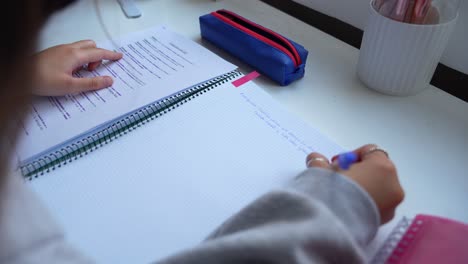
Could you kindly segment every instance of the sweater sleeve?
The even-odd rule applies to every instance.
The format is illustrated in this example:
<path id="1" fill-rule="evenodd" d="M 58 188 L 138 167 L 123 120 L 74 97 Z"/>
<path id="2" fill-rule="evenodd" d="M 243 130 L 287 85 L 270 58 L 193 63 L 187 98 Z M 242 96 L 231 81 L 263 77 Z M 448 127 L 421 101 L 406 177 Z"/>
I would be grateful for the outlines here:
<path id="1" fill-rule="evenodd" d="M 193 264 L 230 263 L 288 263 L 292 264 L 313 263 L 363 263 L 365 258 L 362 248 L 374 237 L 380 224 L 380 220 L 377 208 L 373 201 L 363 189 L 351 180 L 339 174 L 326 170 L 314 168 L 307 170 L 294 179 L 289 185 L 284 188 L 269 192 L 252 203 L 230 218 L 210 235 L 204 242 L 197 246 L 162 260 L 158 263 L 170 264 L 187 263 Z"/>
<path id="2" fill-rule="evenodd" d="M 22 181 L 22 176 L 17 172 L 9 175 L 1 191 L 0 210 L 0 263 L 16 264 L 51 263 L 49 264 L 62 263 L 77 264 L 92 263 L 89 259 L 67 243 L 63 232 L 59 226 L 54 220 L 38 198 Z"/>

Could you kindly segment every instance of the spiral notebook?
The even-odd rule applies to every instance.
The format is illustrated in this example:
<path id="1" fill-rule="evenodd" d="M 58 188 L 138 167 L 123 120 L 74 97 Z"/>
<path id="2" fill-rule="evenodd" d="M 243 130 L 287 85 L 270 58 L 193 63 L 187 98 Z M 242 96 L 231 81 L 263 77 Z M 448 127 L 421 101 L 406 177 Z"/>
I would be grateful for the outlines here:
<path id="1" fill-rule="evenodd" d="M 237 77 L 240 73 L 235 71 L 236 67 L 192 41 L 181 36 L 164 27 L 157 27 L 130 34 L 116 41 L 120 46 L 115 48 L 110 43 L 103 43 L 98 46 L 119 51 L 125 55 L 120 61 L 108 62 L 93 72 L 83 70 L 74 74 L 78 77 L 90 77 L 108 74 L 114 78 L 114 86 L 102 90 L 59 97 L 37 97 L 30 106 L 29 119 L 23 123 L 22 138 L 18 149 L 19 165 L 24 176 L 30 179 L 36 177 L 78 158 L 149 120 L 158 117 L 206 90 Z"/>
<path id="2" fill-rule="evenodd" d="M 423 263 L 427 264 L 440 263 L 455 264 L 460 263 L 468 263 L 468 224 L 437 216 L 420 214 L 413 218 L 404 218 L 400 221 L 371 262 L 375 264 L 380 264 L 384 263 L 389 264 Z"/>
<path id="3" fill-rule="evenodd" d="M 231 82 L 243 75 L 235 67 L 194 43 L 164 29 L 152 29 L 127 40 L 135 45 L 123 47 L 132 51 L 136 59 L 142 45 L 163 56 L 157 49 L 168 50 L 179 63 L 182 55 L 198 67 L 191 67 L 189 62 L 184 63 L 185 71 L 163 85 L 156 76 L 148 85 L 150 89 L 161 89 L 163 93 L 155 95 L 143 88 L 137 93 L 128 92 L 137 109 L 127 113 L 127 105 L 117 105 L 120 115 L 103 125 L 99 122 L 88 132 L 83 132 L 84 136 L 60 143 L 52 151 L 40 152 L 53 144 L 40 144 L 41 136 L 29 143 L 42 145 L 26 146 L 33 158 L 23 165 L 23 172 L 30 181 L 25 181 L 50 210 L 67 235 L 67 240 L 99 263 L 149 263 L 181 250 L 192 247 L 205 239 L 212 231 L 229 217 L 264 193 L 283 186 L 305 169 L 305 158 L 310 152 L 318 151 L 329 157 L 343 150 L 337 144 L 281 107 L 274 99 L 251 81 L 237 87 Z M 158 61 L 151 57 L 140 58 L 128 63 L 135 66 L 142 60 Z M 114 86 L 116 91 L 107 91 L 109 96 L 124 89 Z M 138 37 L 154 44 L 156 50 L 144 41 L 137 42 Z M 142 99 L 152 102 L 140 108 Z M 84 115 L 90 120 L 100 113 Z M 155 36 L 163 45 L 147 36 Z M 163 42 L 163 35 L 172 40 Z M 196 56 L 190 57 L 191 51 L 196 51 Z M 120 66 L 114 63 L 110 70 Z M 40 120 L 31 120 L 35 126 Z"/>

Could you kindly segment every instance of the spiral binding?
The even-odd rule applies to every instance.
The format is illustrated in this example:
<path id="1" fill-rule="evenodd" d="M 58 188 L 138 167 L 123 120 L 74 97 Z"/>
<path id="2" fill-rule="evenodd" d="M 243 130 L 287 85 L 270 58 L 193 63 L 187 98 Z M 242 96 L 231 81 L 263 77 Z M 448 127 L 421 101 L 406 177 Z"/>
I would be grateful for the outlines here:
<path id="1" fill-rule="evenodd" d="M 156 102 L 142 108 L 104 128 L 92 134 L 82 137 L 62 148 L 44 155 L 20 167 L 20 169 L 25 179 L 31 180 L 84 156 L 119 137 L 171 111 L 185 103 L 200 95 L 242 75 L 240 71 L 235 70 L 218 77 L 169 97 Z"/>
<path id="2" fill-rule="evenodd" d="M 403 217 L 397 225 L 393 230 L 386 240 L 383 245 L 376 254 L 370 263 L 374 264 L 391 263 L 397 259 L 392 259 L 397 256 L 391 254 L 395 251 L 402 250 L 404 249 L 397 248 L 401 242 L 405 246 L 409 241 L 403 241 L 406 233 L 408 229 L 412 224 L 414 219 L 412 218 Z M 418 221 L 417 226 L 423 223 Z"/>

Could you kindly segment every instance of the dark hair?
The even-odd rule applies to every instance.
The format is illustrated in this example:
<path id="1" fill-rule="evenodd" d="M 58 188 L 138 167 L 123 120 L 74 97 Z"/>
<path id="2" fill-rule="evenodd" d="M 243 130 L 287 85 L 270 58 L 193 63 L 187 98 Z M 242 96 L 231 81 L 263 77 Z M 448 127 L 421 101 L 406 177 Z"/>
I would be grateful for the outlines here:
<path id="1" fill-rule="evenodd" d="M 47 16 L 58 10 L 63 8 L 76 1 L 74 0 L 44 0 L 43 3 L 44 9 L 43 7 L 44 13 L 44 15 Z"/>
<path id="2" fill-rule="evenodd" d="M 1 42 L 0 53 L 0 57 L 1 61 L 0 66 L 0 189 L 5 176 L 7 163 L 12 155 L 12 149 L 16 143 L 19 125 L 19 122 L 23 117 L 31 97 L 30 93 L 33 77 L 33 69 L 34 65 L 31 63 L 30 56 L 35 50 L 37 38 L 40 29 L 49 16 L 55 11 L 66 6 L 75 0 L 15 0 L 3 2 L 3 13 L 0 17 L 0 24 L 5 25 L 2 32 L 5 36 L 6 40 Z"/>

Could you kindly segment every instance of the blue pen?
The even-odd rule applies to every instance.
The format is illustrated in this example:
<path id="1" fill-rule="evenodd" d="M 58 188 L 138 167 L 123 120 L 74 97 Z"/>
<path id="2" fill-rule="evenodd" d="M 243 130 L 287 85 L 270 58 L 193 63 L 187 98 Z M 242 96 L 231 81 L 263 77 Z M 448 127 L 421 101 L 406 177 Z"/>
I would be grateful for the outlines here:
<path id="1" fill-rule="evenodd" d="M 352 164 L 356 163 L 359 159 L 358 154 L 354 152 L 345 152 L 347 153 L 342 153 L 332 158 L 332 166 L 336 169 L 346 170 L 350 168 Z"/>

